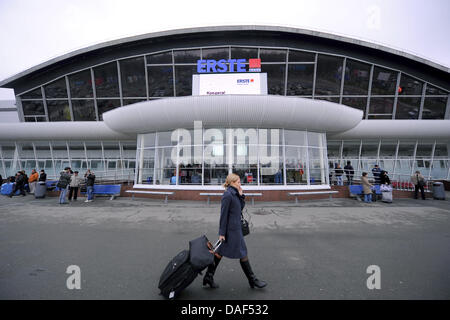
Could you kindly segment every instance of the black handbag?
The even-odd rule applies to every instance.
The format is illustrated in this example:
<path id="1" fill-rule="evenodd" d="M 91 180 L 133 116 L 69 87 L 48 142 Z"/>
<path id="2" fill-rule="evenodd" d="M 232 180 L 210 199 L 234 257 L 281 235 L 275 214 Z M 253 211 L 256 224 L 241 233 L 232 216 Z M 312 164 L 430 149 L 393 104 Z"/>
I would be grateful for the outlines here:
<path id="1" fill-rule="evenodd" d="M 249 226 L 249 222 L 244 218 L 242 212 L 241 213 L 241 225 L 243 236 L 245 236 L 249 234 L 250 232 Z"/>

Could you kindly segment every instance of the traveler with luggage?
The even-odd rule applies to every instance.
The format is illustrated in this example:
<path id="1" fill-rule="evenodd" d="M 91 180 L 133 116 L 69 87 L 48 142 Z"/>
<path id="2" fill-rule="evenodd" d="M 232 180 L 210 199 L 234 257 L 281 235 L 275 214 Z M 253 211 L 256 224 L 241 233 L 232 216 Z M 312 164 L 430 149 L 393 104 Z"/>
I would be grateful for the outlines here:
<path id="1" fill-rule="evenodd" d="M 14 180 L 15 182 L 14 188 L 13 186 L 11 193 L 9 195 L 10 199 L 17 191 L 18 190 L 20 190 L 20 195 L 21 193 L 23 197 L 24 196 L 26 195 L 24 188 L 25 184 L 25 179 L 22 172 L 20 170 L 19 173 L 18 171 Z"/>
<path id="2" fill-rule="evenodd" d="M 95 176 L 93 172 L 92 173 L 90 169 L 88 169 L 84 176 L 86 180 L 87 196 L 87 198 L 85 202 L 92 202 L 93 200 L 93 191 L 95 180 Z"/>
<path id="3" fill-rule="evenodd" d="M 424 191 L 424 187 L 426 183 L 424 176 L 419 172 L 421 171 L 416 171 L 414 175 L 411 176 L 411 180 L 414 185 L 415 185 L 414 198 L 414 199 L 418 199 L 418 194 L 420 188 L 422 200 L 426 200 Z"/>
<path id="4" fill-rule="evenodd" d="M 30 193 L 33 194 L 34 194 L 37 182 L 39 178 L 39 174 L 37 173 L 35 169 L 32 169 L 31 175 L 30 175 L 29 179 L 29 183 Z"/>
<path id="5" fill-rule="evenodd" d="M 78 175 L 78 171 L 75 171 L 73 175 L 71 175 L 71 178 L 69 186 L 69 191 L 68 200 L 71 201 L 72 201 L 72 195 L 74 201 L 77 201 L 78 190 L 83 179 Z"/>
<path id="6" fill-rule="evenodd" d="M 367 172 L 363 172 L 362 174 L 361 181 L 363 187 L 364 201 L 364 202 L 369 203 L 373 202 L 372 201 L 372 189 L 373 185 L 369 182 L 368 178 L 368 174 Z"/>
<path id="7" fill-rule="evenodd" d="M 351 185 L 353 183 L 354 169 L 352 165 L 351 166 L 351 161 L 347 161 L 347 163 L 345 167 L 344 168 L 345 173 L 348 181 L 348 185 Z"/>
<path id="8" fill-rule="evenodd" d="M 253 272 L 248 259 L 248 255 L 241 225 L 241 220 L 242 210 L 245 205 L 245 196 L 241 188 L 240 177 L 236 174 L 232 173 L 227 176 L 224 186 L 227 190 L 222 194 L 219 232 L 219 239 L 223 243 L 218 249 L 214 258 L 214 263 L 209 265 L 203 280 L 203 286 L 209 285 L 212 288 L 218 288 L 218 286 L 214 281 L 213 277 L 217 267 L 223 256 L 233 259 L 239 259 L 242 268 L 249 282 L 251 288 L 261 288 L 266 287 L 267 283 L 257 278 Z"/>
<path id="9" fill-rule="evenodd" d="M 59 205 L 60 204 L 67 204 L 67 202 L 65 202 L 65 197 L 67 193 L 68 187 L 70 183 L 70 177 L 71 179 L 70 173 L 70 169 L 71 168 L 67 167 L 60 173 L 60 178 L 56 186 L 60 189 Z"/>

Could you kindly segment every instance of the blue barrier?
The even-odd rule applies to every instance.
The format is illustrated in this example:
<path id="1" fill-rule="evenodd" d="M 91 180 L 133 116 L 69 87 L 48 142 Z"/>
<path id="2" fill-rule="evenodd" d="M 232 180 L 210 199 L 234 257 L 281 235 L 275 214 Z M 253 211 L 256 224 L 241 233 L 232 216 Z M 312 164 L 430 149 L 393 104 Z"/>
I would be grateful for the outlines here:
<path id="1" fill-rule="evenodd" d="M 111 195 L 111 200 L 113 200 L 115 196 L 116 196 L 120 195 L 121 187 L 121 185 L 95 185 L 94 183 L 93 194 L 102 195 Z M 87 191 L 85 192 L 79 192 L 86 195 Z"/>
<path id="2" fill-rule="evenodd" d="M 349 185 L 349 192 L 352 194 L 359 195 L 363 194 L 363 186 L 361 185 Z M 377 195 L 381 195 L 382 194 L 380 189 L 380 185 L 374 185 L 372 188 L 372 189 Z"/>

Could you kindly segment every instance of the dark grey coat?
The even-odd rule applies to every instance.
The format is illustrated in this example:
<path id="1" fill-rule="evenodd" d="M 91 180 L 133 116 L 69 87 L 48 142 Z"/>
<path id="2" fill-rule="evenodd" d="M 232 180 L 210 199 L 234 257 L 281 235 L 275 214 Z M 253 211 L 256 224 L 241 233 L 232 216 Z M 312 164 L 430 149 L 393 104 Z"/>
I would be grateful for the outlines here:
<path id="1" fill-rule="evenodd" d="M 225 236 L 225 241 L 218 249 L 217 253 L 223 256 L 234 259 L 243 258 L 247 255 L 247 249 L 242 232 L 241 223 L 241 212 L 245 205 L 245 195 L 240 196 L 238 190 L 230 186 L 223 194 L 221 202 L 221 211 L 220 218 L 219 235 Z"/>

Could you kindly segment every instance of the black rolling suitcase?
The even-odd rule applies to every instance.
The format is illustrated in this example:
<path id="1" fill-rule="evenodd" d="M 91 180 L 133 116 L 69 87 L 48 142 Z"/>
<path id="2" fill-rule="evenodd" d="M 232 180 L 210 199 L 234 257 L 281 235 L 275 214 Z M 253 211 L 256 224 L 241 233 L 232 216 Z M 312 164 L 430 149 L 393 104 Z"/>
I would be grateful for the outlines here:
<path id="1" fill-rule="evenodd" d="M 161 275 L 158 287 L 161 290 L 160 294 L 169 299 L 173 299 L 179 296 L 182 291 L 190 285 L 201 272 L 205 268 L 214 261 L 214 253 L 222 242 L 217 241 L 214 246 L 209 242 L 205 235 L 194 240 L 190 241 L 190 250 L 184 250 L 177 254 L 168 264 Z"/>

